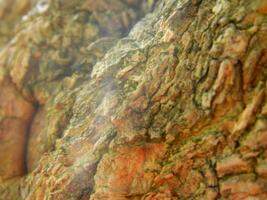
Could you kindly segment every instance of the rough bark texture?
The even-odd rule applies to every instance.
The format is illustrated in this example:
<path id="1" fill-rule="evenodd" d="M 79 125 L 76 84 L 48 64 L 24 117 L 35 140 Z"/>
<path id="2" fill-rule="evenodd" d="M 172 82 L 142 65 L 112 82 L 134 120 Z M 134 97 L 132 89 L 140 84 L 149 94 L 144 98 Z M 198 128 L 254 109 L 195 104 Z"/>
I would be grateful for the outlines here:
<path id="1" fill-rule="evenodd" d="M 78 1 L 68 0 L 0 0 L 0 200 L 128 200 L 173 200 L 188 199 L 203 200 L 227 199 L 267 200 L 267 10 L 267 0 L 82 0 Z"/>

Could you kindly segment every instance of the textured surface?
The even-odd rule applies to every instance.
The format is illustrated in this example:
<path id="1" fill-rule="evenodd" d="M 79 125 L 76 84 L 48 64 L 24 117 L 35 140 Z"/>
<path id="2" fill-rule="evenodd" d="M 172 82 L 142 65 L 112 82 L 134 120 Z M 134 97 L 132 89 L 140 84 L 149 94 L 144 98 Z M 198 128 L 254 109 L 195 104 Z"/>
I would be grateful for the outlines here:
<path id="1" fill-rule="evenodd" d="M 43 1 L 14 1 L 13 7 L 6 1 L 0 0 L 0 23 L 16 25 L 16 30 L 7 27 L 0 30 L 6 33 L 1 36 L 0 69 L 0 200 L 41 200 L 45 199 L 58 200 L 72 199 L 101 200 L 168 200 L 191 199 L 207 200 L 224 199 L 256 199 L 262 200 L 267 199 L 267 106 L 266 102 L 267 32 L 267 0 L 164 0 L 160 1 L 138 0 L 87 0 L 77 1 L 65 0 Z"/>

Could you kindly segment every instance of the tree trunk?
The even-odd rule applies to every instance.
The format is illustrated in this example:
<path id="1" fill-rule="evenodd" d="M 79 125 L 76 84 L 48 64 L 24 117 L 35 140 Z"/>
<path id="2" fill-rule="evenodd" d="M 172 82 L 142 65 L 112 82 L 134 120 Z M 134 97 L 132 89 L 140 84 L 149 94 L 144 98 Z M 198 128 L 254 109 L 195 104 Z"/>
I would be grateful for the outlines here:
<path id="1" fill-rule="evenodd" d="M 66 0 L 0 0 L 0 177 L 0 200 L 79 200 L 174 200 L 187 199 L 210 200 L 267 199 L 267 92 L 266 87 L 267 67 L 267 0 L 82 0 L 78 1 Z"/>

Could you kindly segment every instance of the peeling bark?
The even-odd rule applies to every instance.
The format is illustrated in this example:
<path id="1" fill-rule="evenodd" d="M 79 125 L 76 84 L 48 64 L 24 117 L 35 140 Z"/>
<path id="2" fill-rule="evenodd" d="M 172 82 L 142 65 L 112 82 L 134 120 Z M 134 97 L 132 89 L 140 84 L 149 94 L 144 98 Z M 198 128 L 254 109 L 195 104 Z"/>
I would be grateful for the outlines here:
<path id="1" fill-rule="evenodd" d="M 14 8 L 7 1 L 1 0 L 0 23 L 10 23 L 17 26 L 15 33 L 7 28 L 8 35 L 0 36 L 0 117 L 0 199 L 19 199 L 31 200 L 53 199 L 130 200 L 227 199 L 267 199 L 267 108 L 266 104 L 267 26 L 267 1 L 263 0 L 252 1 L 224 0 L 169 0 L 157 1 L 141 0 L 84 0 L 80 1 L 60 0 L 40 2 L 21 1 L 14 1 L 14 6 L 21 2 L 20 7 Z M 13 17 L 8 17 L 7 13 L 11 8 Z M 19 17 L 26 13 L 22 21 L 18 21 Z"/>

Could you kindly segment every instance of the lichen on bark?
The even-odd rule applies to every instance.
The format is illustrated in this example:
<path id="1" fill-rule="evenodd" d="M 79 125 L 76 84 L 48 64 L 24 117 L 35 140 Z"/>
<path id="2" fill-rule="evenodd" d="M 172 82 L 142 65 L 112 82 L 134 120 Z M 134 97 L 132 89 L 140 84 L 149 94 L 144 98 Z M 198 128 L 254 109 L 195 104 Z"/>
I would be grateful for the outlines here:
<path id="1" fill-rule="evenodd" d="M 266 98 L 267 0 L 250 1 L 242 0 L 164 0 L 160 1 L 140 0 L 96 0 L 13 1 L 13 5 L 8 1 L 2 0 L 0 9 L 1 23 L 17 28 L 14 32 L 9 26 L 0 30 L 0 115 L 0 199 L 11 200 L 19 199 L 32 200 L 55 199 L 130 200 L 229 199 L 258 199 L 263 200 L 267 198 L 267 143 Z"/>

